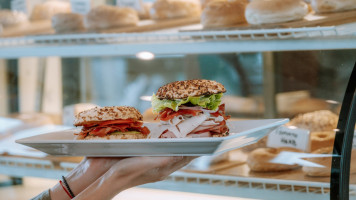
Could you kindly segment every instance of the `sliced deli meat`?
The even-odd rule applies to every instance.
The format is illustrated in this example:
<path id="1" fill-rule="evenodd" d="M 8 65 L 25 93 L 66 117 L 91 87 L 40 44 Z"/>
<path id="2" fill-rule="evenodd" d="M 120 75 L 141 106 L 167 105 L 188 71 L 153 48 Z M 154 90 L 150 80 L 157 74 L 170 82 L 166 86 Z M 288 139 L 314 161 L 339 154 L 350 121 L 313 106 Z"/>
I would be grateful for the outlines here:
<path id="1" fill-rule="evenodd" d="M 169 120 L 165 121 L 161 121 L 159 127 L 156 131 L 152 131 L 148 137 L 149 138 L 181 138 L 190 137 L 194 138 L 199 137 L 211 137 L 214 135 L 218 135 L 222 133 L 226 133 L 228 131 L 228 127 L 226 125 L 225 118 L 227 118 L 224 113 L 220 113 L 219 111 L 209 112 L 205 112 L 205 109 L 199 109 L 202 111 L 197 116 L 187 115 L 176 115 L 172 112 L 175 117 Z M 223 105 L 219 107 L 222 109 L 224 107 Z M 171 112 L 166 110 L 163 112 Z"/>

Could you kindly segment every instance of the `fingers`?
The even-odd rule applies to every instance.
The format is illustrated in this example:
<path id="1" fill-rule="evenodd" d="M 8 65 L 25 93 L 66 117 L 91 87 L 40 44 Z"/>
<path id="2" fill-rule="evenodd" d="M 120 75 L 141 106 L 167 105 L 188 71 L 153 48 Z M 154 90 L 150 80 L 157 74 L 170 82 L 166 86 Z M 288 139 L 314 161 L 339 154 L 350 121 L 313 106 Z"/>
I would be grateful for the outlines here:
<path id="1" fill-rule="evenodd" d="M 197 157 L 190 157 L 184 156 L 186 157 L 183 157 L 180 161 L 175 163 L 171 166 L 170 171 L 172 171 L 172 174 L 175 170 L 176 171 L 180 169 L 190 163 L 190 162 L 196 158 Z"/>
<path id="2" fill-rule="evenodd" d="M 151 182 L 160 181 L 161 181 L 167 178 L 169 175 L 185 166 L 194 159 L 196 158 L 194 157 L 179 157 L 181 158 L 176 157 L 171 159 L 175 161 L 176 162 L 172 162 L 168 165 L 166 165 L 160 168 L 156 168 L 155 172 L 157 173 L 157 179 L 156 179 Z"/>

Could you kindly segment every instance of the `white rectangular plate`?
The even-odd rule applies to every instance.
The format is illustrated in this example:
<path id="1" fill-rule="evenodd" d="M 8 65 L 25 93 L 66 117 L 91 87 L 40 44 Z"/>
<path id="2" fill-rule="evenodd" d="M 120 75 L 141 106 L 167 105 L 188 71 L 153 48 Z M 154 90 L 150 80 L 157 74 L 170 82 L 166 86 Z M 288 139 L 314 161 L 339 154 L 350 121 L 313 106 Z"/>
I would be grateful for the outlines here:
<path id="1" fill-rule="evenodd" d="M 175 155 L 196 156 L 217 154 L 245 146 L 256 142 L 261 138 L 278 127 L 288 122 L 288 119 L 265 119 L 263 120 L 254 120 L 228 121 L 227 124 L 230 130 L 230 135 L 226 137 L 210 138 L 187 138 L 165 139 L 146 139 L 124 140 L 75 140 L 74 132 L 78 132 L 78 128 L 59 132 L 53 132 L 26 138 L 17 140 L 16 142 L 42 151 L 51 155 L 66 156 L 170 156 Z M 156 131 L 158 123 L 147 123 L 146 126 L 152 131 Z"/>

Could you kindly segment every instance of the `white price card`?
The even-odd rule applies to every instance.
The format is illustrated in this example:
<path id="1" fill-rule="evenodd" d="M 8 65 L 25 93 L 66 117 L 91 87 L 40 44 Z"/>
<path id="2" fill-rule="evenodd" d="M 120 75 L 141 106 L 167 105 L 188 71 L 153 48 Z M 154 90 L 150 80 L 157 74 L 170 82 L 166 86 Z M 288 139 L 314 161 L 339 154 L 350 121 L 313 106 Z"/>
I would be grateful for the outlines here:
<path id="1" fill-rule="evenodd" d="M 30 15 L 32 11 L 32 8 L 38 4 L 42 3 L 44 1 L 40 0 L 30 0 L 32 1 L 24 0 L 11 0 L 11 5 L 10 3 L 11 9 L 11 10 L 26 13 L 24 14 Z"/>
<path id="2" fill-rule="evenodd" d="M 272 132 L 268 135 L 267 146 L 270 147 L 290 147 L 298 149 L 305 151 L 309 151 L 310 144 L 310 131 L 308 130 L 303 129 L 299 129 L 295 127 L 289 127 L 281 126 Z"/>
<path id="3" fill-rule="evenodd" d="M 26 0 L 12 0 L 11 3 L 11 8 L 13 11 L 17 11 L 25 13 L 28 13 L 27 5 Z"/>
<path id="4" fill-rule="evenodd" d="M 116 2 L 117 6 L 124 7 L 130 7 L 136 10 L 141 11 L 142 9 L 142 1 L 140 0 L 116 0 Z"/>
<path id="5" fill-rule="evenodd" d="M 71 0 L 71 9 L 73 13 L 76 13 L 84 15 L 88 13 L 90 10 L 92 6 L 92 1 L 90 0 Z"/>

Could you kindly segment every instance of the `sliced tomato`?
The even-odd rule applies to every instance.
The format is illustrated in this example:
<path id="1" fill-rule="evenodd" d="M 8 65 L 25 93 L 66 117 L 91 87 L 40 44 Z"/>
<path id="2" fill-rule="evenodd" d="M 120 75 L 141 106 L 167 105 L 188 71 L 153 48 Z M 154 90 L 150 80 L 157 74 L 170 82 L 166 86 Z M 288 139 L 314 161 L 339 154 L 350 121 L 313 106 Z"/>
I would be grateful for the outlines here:
<path id="1" fill-rule="evenodd" d="M 225 113 L 225 104 L 221 104 L 216 112 L 210 114 L 215 117 L 221 116 L 226 120 L 230 118 L 230 116 L 227 116 Z"/>

